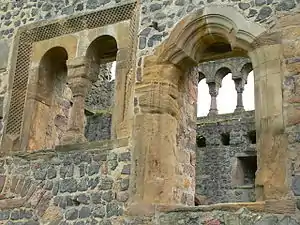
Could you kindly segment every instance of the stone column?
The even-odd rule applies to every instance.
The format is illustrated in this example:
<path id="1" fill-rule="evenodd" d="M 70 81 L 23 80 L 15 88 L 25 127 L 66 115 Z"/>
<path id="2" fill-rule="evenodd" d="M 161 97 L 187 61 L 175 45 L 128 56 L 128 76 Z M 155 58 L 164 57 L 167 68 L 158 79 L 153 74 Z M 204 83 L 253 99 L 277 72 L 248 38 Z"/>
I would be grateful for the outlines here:
<path id="1" fill-rule="evenodd" d="M 68 128 L 62 139 L 62 144 L 71 144 L 85 142 L 86 140 L 84 133 L 84 120 L 85 116 L 84 112 L 85 108 L 85 98 L 92 81 L 94 81 L 90 75 L 87 71 L 87 65 L 85 57 L 78 57 L 67 62 L 68 70 L 68 75 L 67 79 L 68 85 L 72 91 L 73 103 L 69 117 L 68 124 Z"/>
<path id="2" fill-rule="evenodd" d="M 235 84 L 235 88 L 237 92 L 237 103 L 236 107 L 235 112 L 242 112 L 246 110 L 244 110 L 243 99 L 243 94 L 245 82 L 243 79 L 239 78 L 238 79 L 234 79 Z"/>
<path id="3" fill-rule="evenodd" d="M 135 110 L 133 133 L 132 137 L 133 151 L 131 178 L 131 187 L 132 203 L 136 210 L 143 210 L 142 204 L 173 204 L 190 205 L 194 204 L 194 200 L 195 172 L 192 164 L 195 160 L 191 150 L 183 147 L 185 143 L 179 138 L 181 127 L 185 126 L 184 122 L 188 116 L 184 107 L 192 107 L 188 105 L 187 100 L 193 99 L 185 97 L 187 95 L 197 95 L 191 90 L 186 89 L 188 76 L 184 76 L 182 71 L 172 64 L 160 64 L 154 56 L 149 56 L 144 59 L 142 81 L 135 85 Z M 196 134 L 193 141 L 196 143 Z"/>
<path id="4" fill-rule="evenodd" d="M 218 115 L 217 103 L 218 89 L 217 84 L 214 82 L 210 82 L 209 84 L 208 82 L 209 89 L 209 93 L 211 97 L 211 103 L 209 112 L 208 116 L 211 116 Z"/>

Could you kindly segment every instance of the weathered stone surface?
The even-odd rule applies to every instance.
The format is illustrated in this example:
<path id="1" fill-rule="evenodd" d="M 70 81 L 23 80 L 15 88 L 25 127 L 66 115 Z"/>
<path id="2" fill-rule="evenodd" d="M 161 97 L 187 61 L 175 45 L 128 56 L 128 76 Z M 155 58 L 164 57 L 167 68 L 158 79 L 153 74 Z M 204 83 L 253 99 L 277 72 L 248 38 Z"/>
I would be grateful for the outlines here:
<path id="1" fill-rule="evenodd" d="M 299 50 L 298 14 L 299 0 L 255 0 L 251 1 L 227 0 L 195 0 L 139 1 L 136 9 L 125 0 L 6 1 L 0 3 L 0 78 L 0 106 L 5 109 L 0 119 L 0 129 L 3 133 L 0 163 L 0 224 L 64 224 L 68 225 L 99 224 L 154 225 L 158 224 L 249 225 L 297 225 L 295 203 L 286 200 L 300 195 L 299 184 L 299 104 Z M 249 56 L 251 60 L 245 64 L 232 58 L 228 61 L 242 67 L 236 71 L 229 65 L 227 69 L 232 73 L 238 95 L 237 106 L 241 106 L 243 83 L 250 70 L 254 69 L 256 109 L 255 118 L 252 112 L 242 113 L 243 107 L 234 115 L 196 119 L 198 71 L 190 69 L 200 62 L 239 55 Z M 216 95 L 225 75 L 223 67 L 212 76 L 212 71 L 200 72 L 208 81 L 212 98 L 212 110 L 216 110 Z M 199 203 L 233 202 L 267 200 L 248 205 L 249 209 L 232 212 L 244 205 L 237 204 L 204 206 L 173 210 L 171 205 L 194 205 L 195 193 L 205 200 Z M 96 141 L 121 138 L 127 139 L 126 144 L 119 149 L 120 140 L 103 142 L 102 148 L 92 143 L 70 146 L 60 146 L 51 151 L 38 149 L 55 148 L 63 139 L 67 129 L 71 142 Z M 99 37 L 104 37 L 115 37 L 116 46 L 109 41 L 96 48 L 86 49 Z M 131 217 L 124 213 L 128 206 L 128 202 L 137 204 L 139 215 Z M 60 53 L 50 57 L 51 64 L 43 63 L 49 49 L 59 45 Z M 117 60 L 117 72 L 115 82 L 112 78 L 110 61 Z M 12 54 L 12 62 L 8 61 L 9 44 L 16 33 Z M 98 74 L 91 70 L 88 63 L 96 61 Z M 162 211 L 152 203 L 161 203 L 169 205 Z M 43 27 L 46 22 L 59 17 L 58 22 Z M 27 142 L 30 150 L 36 153 L 25 153 Z M 257 145 L 251 138 L 249 132 L 257 138 Z M 18 29 L 36 21 L 42 22 Z M 91 49 L 95 57 L 88 58 Z M 136 22 L 128 19 L 137 15 Z M 72 19 L 62 18 L 72 14 Z M 116 9 L 111 7 L 125 5 Z M 67 82 L 72 91 L 67 88 Z"/>
<path id="2" fill-rule="evenodd" d="M 0 39 L 0 47 L 1 51 L 0 62 L 0 71 L 3 70 L 5 70 L 7 66 L 8 62 L 9 51 L 10 45 L 10 41 L 6 40 Z"/>

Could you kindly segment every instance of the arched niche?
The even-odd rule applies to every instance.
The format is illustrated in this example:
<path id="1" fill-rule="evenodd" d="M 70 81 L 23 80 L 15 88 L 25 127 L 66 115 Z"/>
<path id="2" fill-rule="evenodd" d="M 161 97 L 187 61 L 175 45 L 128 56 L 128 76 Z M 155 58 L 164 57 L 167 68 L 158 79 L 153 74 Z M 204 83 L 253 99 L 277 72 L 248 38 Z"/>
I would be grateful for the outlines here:
<path id="1" fill-rule="evenodd" d="M 115 38 L 109 35 L 98 36 L 95 40 L 93 40 L 87 49 L 86 53 L 86 57 L 88 62 L 88 70 L 92 77 L 95 77 L 95 81 L 89 91 L 85 101 L 86 107 L 90 110 L 94 112 L 97 116 L 87 118 L 87 123 L 85 131 L 88 141 L 97 141 L 111 138 L 111 132 L 112 110 L 114 105 L 115 87 L 116 75 L 117 71 L 111 69 L 116 68 L 116 62 L 117 58 L 118 48 L 117 42 Z M 90 126 L 91 124 L 97 124 L 101 127 L 94 128 L 96 127 Z M 95 123 L 94 120 L 102 120 L 101 124 L 98 122 Z M 95 129 L 99 130 L 99 134 L 92 131 Z"/>
<path id="2" fill-rule="evenodd" d="M 67 72 L 67 67 L 66 62 L 68 59 L 68 52 L 62 47 L 53 47 L 46 52 L 41 59 L 37 70 L 36 83 L 32 84 L 35 88 L 34 93 L 30 93 L 33 88 L 29 87 L 29 99 L 30 97 L 32 108 L 30 131 L 30 135 L 28 143 L 28 149 L 32 151 L 42 149 L 49 149 L 54 147 L 59 144 L 61 138 L 67 127 L 68 111 L 70 107 L 70 99 L 71 97 L 66 84 Z"/>

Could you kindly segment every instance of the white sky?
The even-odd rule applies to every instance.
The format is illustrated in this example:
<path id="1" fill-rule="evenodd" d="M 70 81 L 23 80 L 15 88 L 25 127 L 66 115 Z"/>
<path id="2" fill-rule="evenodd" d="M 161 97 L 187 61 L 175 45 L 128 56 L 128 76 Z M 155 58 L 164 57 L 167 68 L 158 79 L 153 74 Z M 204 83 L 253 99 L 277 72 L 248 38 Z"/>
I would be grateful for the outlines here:
<path id="1" fill-rule="evenodd" d="M 237 99 L 237 95 L 234 82 L 232 79 L 232 74 L 227 74 L 229 75 L 225 76 L 222 82 L 222 86 L 219 90 L 219 93 L 217 99 L 217 105 L 219 112 L 219 114 L 230 113 L 234 112 L 236 105 Z M 205 116 L 209 113 L 210 103 L 210 98 L 208 85 L 206 83 L 206 79 L 204 79 L 199 82 L 198 89 L 198 99 L 197 112 L 197 116 Z M 243 94 L 243 101 L 245 110 L 254 110 L 254 80 L 253 71 L 248 75 L 248 79 Z"/>
<path id="2" fill-rule="evenodd" d="M 111 71 L 112 78 L 111 76 L 111 81 L 114 80 L 115 80 L 116 66 L 116 61 L 115 60 L 112 64 Z"/>
<path id="3" fill-rule="evenodd" d="M 231 74 L 227 74 L 222 81 L 222 86 L 219 90 L 219 93 L 217 99 L 217 106 L 220 114 L 231 113 L 235 111 L 237 100 L 237 94 L 235 89 L 235 85 Z M 197 115 L 198 117 L 202 116 L 206 116 L 209 112 L 210 104 L 210 98 L 208 86 L 206 83 L 206 79 L 204 79 L 199 82 L 198 89 L 198 96 Z M 254 80 L 253 71 L 248 75 L 248 79 L 243 94 L 243 101 L 245 110 L 254 110 Z M 113 62 L 111 70 L 112 72 L 112 76 L 111 80 L 115 80 L 116 62 Z"/>

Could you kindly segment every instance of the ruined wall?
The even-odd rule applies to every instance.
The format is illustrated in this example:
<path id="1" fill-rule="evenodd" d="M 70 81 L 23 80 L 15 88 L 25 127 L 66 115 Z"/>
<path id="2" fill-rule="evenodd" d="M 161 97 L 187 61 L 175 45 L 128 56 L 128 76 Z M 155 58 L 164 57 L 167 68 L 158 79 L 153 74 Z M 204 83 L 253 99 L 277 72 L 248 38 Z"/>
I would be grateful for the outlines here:
<path id="1" fill-rule="evenodd" d="M 51 223 L 60 224 L 115 224 L 114 219 L 123 214 L 124 208 L 129 196 L 128 192 L 131 156 L 130 151 L 127 147 L 127 140 L 121 140 L 118 142 L 105 142 L 93 146 L 89 146 L 89 150 L 83 145 L 71 146 L 68 148 L 64 147 L 55 151 L 44 151 L 39 153 L 25 154 L 2 158 L 0 160 L 0 224 L 47 224 Z"/>
<path id="2" fill-rule="evenodd" d="M 242 113 L 219 115 L 213 118 L 207 117 L 198 118 L 197 123 L 197 142 L 198 146 L 196 158 L 196 194 L 199 196 L 205 196 L 207 203 L 230 202 L 248 202 L 255 201 L 254 188 L 254 180 L 256 171 L 252 171 L 252 180 L 246 183 L 235 184 L 235 175 L 234 170 L 239 169 L 236 162 L 238 157 L 247 156 L 256 156 L 255 144 L 252 143 L 248 133 L 255 130 L 254 110 Z"/>
<path id="3" fill-rule="evenodd" d="M 12 220 L 20 222 L 25 219 L 39 221 L 31 223 L 44 224 L 54 218 L 59 218 L 64 221 L 69 220 L 66 224 L 93 224 L 94 219 L 105 224 L 119 224 L 111 217 L 122 215 L 124 208 L 123 202 L 126 197 L 126 192 L 120 191 L 118 178 L 128 179 L 130 159 L 124 163 L 118 160 L 123 157 L 109 154 L 107 158 L 102 160 L 102 155 L 92 151 L 87 151 L 87 148 L 95 149 L 90 145 L 81 149 L 79 158 L 77 154 L 53 151 L 53 157 L 43 159 L 43 153 L 37 154 L 37 159 L 31 159 L 27 157 L 14 156 L 1 159 L 0 175 L 0 188 L 3 194 L 1 216 L 2 221 Z M 171 29 L 183 16 L 197 8 L 201 8 L 206 4 L 230 4 L 243 13 L 245 17 L 266 27 L 272 27 L 278 19 L 274 14 L 283 11 L 293 11 L 299 2 L 295 0 L 261 0 L 240 2 L 232 1 L 179 1 L 147 1 L 142 1 L 139 48 L 138 56 L 149 54 L 153 48 L 168 36 Z M 293 51 L 298 48 L 298 34 L 290 24 L 297 25 L 298 16 L 283 18 L 279 28 L 285 27 L 284 59 L 282 60 L 287 68 L 283 78 L 285 89 L 284 93 L 285 121 L 288 126 L 285 131 L 278 131 L 288 136 L 289 146 L 288 161 L 285 157 L 283 163 L 288 163 L 293 175 L 291 184 L 295 195 L 300 195 L 299 188 L 299 154 L 297 150 L 299 146 L 299 91 L 299 55 Z M 125 1 L 109 1 L 88 0 L 84 2 L 78 1 L 54 1 L 36 2 L 8 1 L 2 2 L 1 9 L 1 38 L 10 39 L 15 30 L 15 26 L 44 18 L 48 19 L 74 13 L 74 11 L 88 11 L 125 2 Z M 261 225 L 266 224 L 286 224 L 296 225 L 300 223 L 288 216 L 254 214 L 245 211 L 240 218 L 239 214 L 219 211 L 203 213 L 191 208 L 183 212 L 179 210 L 168 213 L 161 213 L 143 223 L 142 218 L 127 219 L 122 217 L 117 218 L 123 220 L 120 224 L 200 224 L 209 225 L 222 223 L 226 225 L 237 224 Z M 35 187 L 21 178 L 26 176 L 38 183 L 40 190 L 30 195 L 31 187 Z M 7 74 L 5 53 L 1 71 L 2 87 L 6 85 Z M 93 193 L 100 191 L 102 200 L 98 203 L 93 202 Z M 111 200 L 111 191 L 124 194 L 123 198 Z M 72 178 L 64 178 L 64 173 L 70 165 Z M 80 175 L 80 164 L 87 168 L 84 177 Z M 81 182 L 88 186 L 86 190 L 82 191 L 77 188 Z M 0 44 L 5 49 L 9 49 L 6 40 L 1 40 Z M 16 179 L 12 182 L 14 174 L 20 174 L 21 179 Z M 277 149 L 269 148 L 276 153 L 286 153 Z M 114 150 L 115 152 L 126 150 L 121 147 Z M 107 173 L 102 174 L 102 168 L 106 168 L 107 164 Z M 50 174 L 53 167 L 56 175 Z M 24 204 L 24 197 L 30 198 L 25 201 L 29 204 Z M 92 172 L 94 164 L 97 172 Z M 0 93 L 4 93 L 7 89 L 3 88 Z M 102 184 L 108 184 L 104 190 Z M 190 130 L 185 133 L 188 138 Z M 203 220 L 207 215 L 208 221 Z M 59 189 L 54 187 L 58 183 Z M 84 198 L 77 198 L 77 194 Z M 214 209 L 205 209 L 209 212 Z M 33 17 L 28 19 L 24 16 Z M 84 179 L 93 180 L 89 182 Z M 141 74 L 136 73 L 141 78 Z M 56 198 L 52 195 L 56 193 Z M 106 198 L 107 193 L 110 197 Z M 11 188 L 16 190 L 10 191 Z M 10 179 L 11 183 L 7 183 Z"/>

